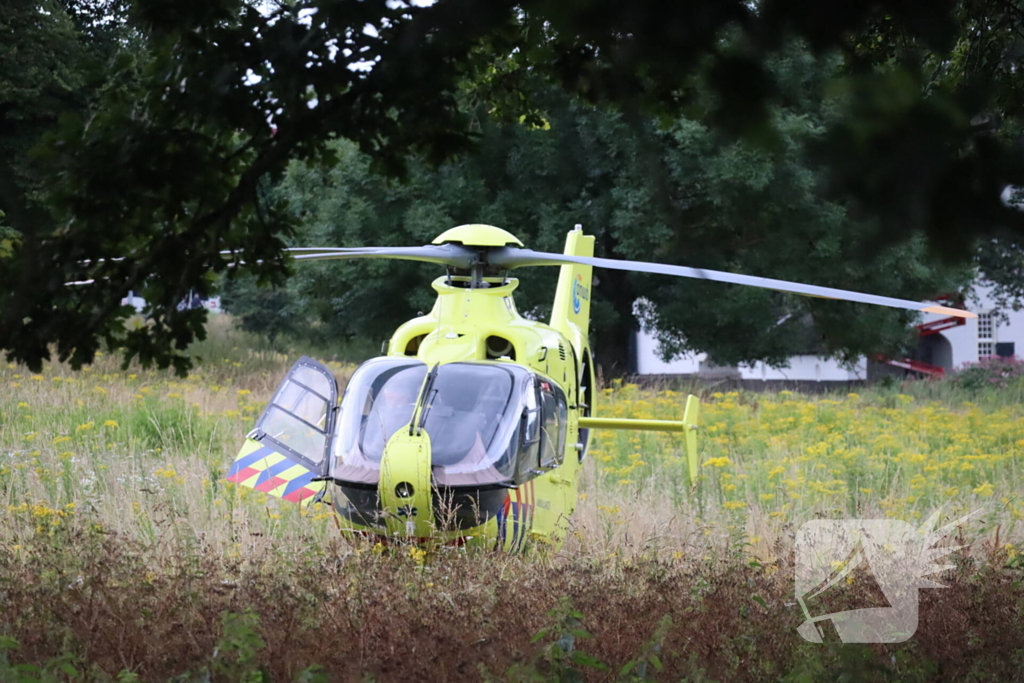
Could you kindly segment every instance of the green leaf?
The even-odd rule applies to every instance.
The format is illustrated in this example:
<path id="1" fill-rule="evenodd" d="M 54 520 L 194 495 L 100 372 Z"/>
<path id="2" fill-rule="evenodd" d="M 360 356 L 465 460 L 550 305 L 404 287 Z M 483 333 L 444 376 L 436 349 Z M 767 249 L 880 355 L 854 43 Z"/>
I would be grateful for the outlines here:
<path id="1" fill-rule="evenodd" d="M 594 669 L 600 671 L 605 671 L 609 669 L 608 665 L 603 662 L 599 659 L 585 652 L 577 650 L 572 653 L 570 658 L 573 663 L 582 666 Z"/>

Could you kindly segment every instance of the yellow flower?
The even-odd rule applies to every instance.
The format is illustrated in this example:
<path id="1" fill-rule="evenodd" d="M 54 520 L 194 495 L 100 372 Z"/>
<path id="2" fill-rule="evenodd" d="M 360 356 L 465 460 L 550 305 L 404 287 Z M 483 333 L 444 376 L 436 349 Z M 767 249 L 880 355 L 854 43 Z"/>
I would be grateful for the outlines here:
<path id="1" fill-rule="evenodd" d="M 707 460 L 703 463 L 703 466 L 707 466 L 722 467 L 732 464 L 732 461 L 728 457 L 724 457 L 711 458 Z"/>
<path id="2" fill-rule="evenodd" d="M 985 497 L 991 497 L 994 492 L 994 488 L 992 484 L 988 482 L 986 482 L 971 490 L 976 494 Z"/>
<path id="3" fill-rule="evenodd" d="M 241 390 L 237 390 L 237 395 L 240 396 L 246 396 L 251 394 L 252 393 L 248 390 L 244 389 L 239 389 Z"/>
<path id="4" fill-rule="evenodd" d="M 76 427 L 76 432 L 85 432 L 90 431 L 94 429 L 95 425 L 93 421 L 86 422 L 88 423 L 81 424 Z"/>
<path id="5" fill-rule="evenodd" d="M 727 501 L 723 504 L 726 509 L 730 510 L 734 510 L 746 507 L 747 504 L 745 502 L 737 501 Z"/>
<path id="6" fill-rule="evenodd" d="M 106 428 L 116 428 L 120 425 L 114 420 L 107 420 L 102 424 Z"/>

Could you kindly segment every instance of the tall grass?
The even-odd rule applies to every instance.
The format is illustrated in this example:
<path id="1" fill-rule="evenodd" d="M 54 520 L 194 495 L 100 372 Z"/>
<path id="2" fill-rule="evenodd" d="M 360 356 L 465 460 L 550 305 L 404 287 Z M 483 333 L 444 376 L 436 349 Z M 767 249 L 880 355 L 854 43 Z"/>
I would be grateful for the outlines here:
<path id="1" fill-rule="evenodd" d="M 985 514 L 963 533 L 968 543 L 948 596 L 928 598 L 937 618 L 969 629 L 973 635 L 933 625 L 919 648 L 867 650 L 870 656 L 903 673 L 938 662 L 952 672 L 1009 671 L 1020 651 L 984 655 L 983 640 L 1021 636 L 1020 535 L 1024 417 L 1018 387 L 972 390 L 949 383 L 912 383 L 846 395 L 703 393 L 701 480 L 693 489 L 686 482 L 681 442 L 673 435 L 620 432 L 597 434 L 581 483 L 581 500 L 563 550 L 520 558 L 464 551 L 430 554 L 343 541 L 328 507 L 299 508 L 223 481 L 234 454 L 294 357 L 254 344 L 222 318 L 200 350 L 203 360 L 188 379 L 128 367 L 106 356 L 80 373 L 55 363 L 38 376 L 12 365 L 0 365 L 0 674 L 6 661 L 42 662 L 67 652 L 107 676 L 126 668 L 158 681 L 200 665 L 215 674 L 221 664 L 210 659 L 224 633 L 221 614 L 256 610 L 265 647 L 252 657 L 278 680 L 292 680 L 315 662 L 331 667 L 333 680 L 412 678 L 444 680 L 510 679 L 568 664 L 530 641 L 564 596 L 572 596 L 595 637 L 579 647 L 616 668 L 650 648 L 658 618 L 672 617 L 662 645 L 669 680 L 706 674 L 721 680 L 791 677 L 803 681 L 864 661 L 833 647 L 808 656 L 792 625 L 792 539 L 801 522 L 819 517 L 888 516 L 913 521 L 944 505 L 949 515 L 983 506 Z M 684 393 L 615 383 L 602 391 L 599 414 L 680 418 Z M 3 636 L 16 636 L 22 648 L 4 655 Z M 354 367 L 331 363 L 343 384 Z"/>

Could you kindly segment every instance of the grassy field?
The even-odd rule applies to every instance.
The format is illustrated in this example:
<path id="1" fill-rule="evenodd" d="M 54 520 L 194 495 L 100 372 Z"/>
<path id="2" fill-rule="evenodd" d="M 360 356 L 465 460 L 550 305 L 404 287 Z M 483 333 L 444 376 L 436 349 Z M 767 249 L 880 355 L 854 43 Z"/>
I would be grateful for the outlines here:
<path id="1" fill-rule="evenodd" d="M 560 552 L 510 557 L 487 552 L 395 550 L 343 541 L 328 507 L 299 508 L 223 482 L 227 466 L 294 356 L 275 353 L 228 329 L 225 321 L 198 350 L 204 362 L 184 381 L 162 372 L 120 369 L 116 359 L 104 358 L 80 373 L 55 364 L 36 375 L 11 364 L 0 369 L 0 681 L 577 680 L 825 680 L 1008 680 L 1024 677 L 1024 593 L 1021 568 L 1024 416 L 1020 385 L 968 391 L 951 383 L 917 382 L 855 394 L 719 393 L 703 390 L 700 485 L 688 487 L 680 441 L 668 434 L 606 433 L 593 446 L 568 542 Z M 956 569 L 941 576 L 949 589 L 922 591 L 920 630 L 903 645 L 805 644 L 794 630 L 803 619 L 793 589 L 793 538 L 800 523 L 820 517 L 889 517 L 917 523 L 941 506 L 947 519 L 981 508 L 982 513 L 959 533 L 967 548 L 955 555 Z M 604 389 L 598 414 L 678 419 L 686 393 L 616 383 Z M 353 367 L 331 364 L 342 381 Z"/>

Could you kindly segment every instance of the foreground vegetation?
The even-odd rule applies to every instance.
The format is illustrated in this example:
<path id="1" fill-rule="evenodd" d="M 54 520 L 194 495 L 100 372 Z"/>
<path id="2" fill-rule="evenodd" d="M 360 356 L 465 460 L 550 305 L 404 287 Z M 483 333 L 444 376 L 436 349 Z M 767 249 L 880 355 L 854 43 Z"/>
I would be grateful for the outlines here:
<path id="1" fill-rule="evenodd" d="M 701 482 L 693 491 L 686 485 L 681 444 L 667 434 L 605 434 L 594 444 L 570 538 L 563 551 L 520 558 L 484 553 L 422 551 L 345 543 L 328 508 L 299 509 L 222 481 L 233 454 L 293 357 L 252 349 L 249 340 L 223 332 L 200 350 L 206 361 L 187 380 L 120 367 L 106 357 L 81 374 L 56 365 L 34 375 L 17 366 L 0 366 L 0 637 L 0 680 L 283 680 L 571 680 L 570 671 L 598 680 L 816 680 L 841 673 L 881 680 L 1002 679 L 1015 678 L 1024 662 L 1024 600 L 1020 557 L 1024 431 L 1021 385 L 918 383 L 832 396 L 703 392 Z M 795 633 L 803 617 L 793 595 L 792 539 L 801 522 L 818 517 L 891 517 L 914 522 L 944 504 L 947 517 L 980 508 L 984 512 L 960 533 L 968 548 L 956 554 L 956 569 L 942 576 L 948 590 L 922 590 L 921 628 L 908 643 L 888 646 L 810 645 Z M 601 413 L 639 417 L 679 417 L 685 392 L 615 384 L 604 390 Z M 343 382 L 352 366 L 332 365 Z"/>

